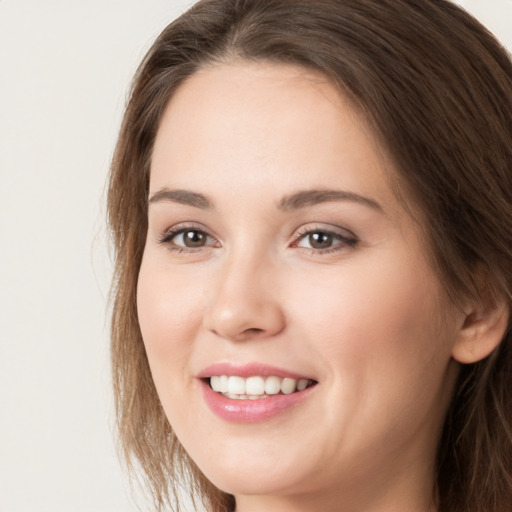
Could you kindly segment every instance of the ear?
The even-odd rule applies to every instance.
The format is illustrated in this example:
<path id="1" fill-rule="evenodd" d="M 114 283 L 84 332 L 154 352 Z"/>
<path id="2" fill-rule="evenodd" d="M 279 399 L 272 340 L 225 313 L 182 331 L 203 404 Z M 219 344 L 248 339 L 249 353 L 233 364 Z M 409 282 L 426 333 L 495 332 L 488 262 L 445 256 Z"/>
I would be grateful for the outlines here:
<path id="1" fill-rule="evenodd" d="M 509 316 L 509 310 L 507 301 L 502 297 L 491 300 L 480 299 L 469 305 L 464 316 L 463 323 L 458 335 L 452 351 L 452 357 L 459 362 L 465 364 L 474 363 L 485 358 L 496 348 L 497 348 L 505 335 L 508 326 Z"/>

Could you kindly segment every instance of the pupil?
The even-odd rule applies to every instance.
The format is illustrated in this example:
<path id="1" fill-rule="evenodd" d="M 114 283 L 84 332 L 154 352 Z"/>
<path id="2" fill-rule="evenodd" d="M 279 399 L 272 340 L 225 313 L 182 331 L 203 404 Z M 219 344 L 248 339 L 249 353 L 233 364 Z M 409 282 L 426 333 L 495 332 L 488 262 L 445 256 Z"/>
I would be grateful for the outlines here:
<path id="1" fill-rule="evenodd" d="M 323 233 L 319 232 L 320 233 L 313 233 L 310 237 L 310 243 L 313 248 L 323 248 L 331 246 L 332 242 L 332 235 L 327 233 Z"/>
<path id="2" fill-rule="evenodd" d="M 186 246 L 189 247 L 196 247 L 203 246 L 204 244 L 205 239 L 204 234 L 198 231 L 189 231 L 185 233 L 184 241 Z"/>

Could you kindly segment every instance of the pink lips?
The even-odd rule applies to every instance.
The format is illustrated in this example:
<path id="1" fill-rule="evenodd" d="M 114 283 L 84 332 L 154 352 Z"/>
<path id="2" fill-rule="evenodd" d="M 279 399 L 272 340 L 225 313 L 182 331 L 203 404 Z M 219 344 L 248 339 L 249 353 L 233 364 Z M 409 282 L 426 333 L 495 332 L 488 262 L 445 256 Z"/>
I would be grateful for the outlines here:
<path id="1" fill-rule="evenodd" d="M 234 423 L 255 423 L 268 420 L 303 402 L 313 391 L 316 386 L 309 387 L 302 391 L 298 391 L 289 395 L 280 394 L 254 400 L 242 400 L 226 398 L 221 394 L 212 390 L 208 382 L 203 380 L 215 375 L 239 376 L 245 378 L 253 376 L 260 376 L 264 377 L 275 376 L 280 378 L 309 379 L 309 377 L 268 365 L 258 364 L 249 364 L 237 366 L 229 363 L 217 363 L 206 368 L 199 373 L 198 377 L 206 403 L 212 412 L 222 419 Z"/>

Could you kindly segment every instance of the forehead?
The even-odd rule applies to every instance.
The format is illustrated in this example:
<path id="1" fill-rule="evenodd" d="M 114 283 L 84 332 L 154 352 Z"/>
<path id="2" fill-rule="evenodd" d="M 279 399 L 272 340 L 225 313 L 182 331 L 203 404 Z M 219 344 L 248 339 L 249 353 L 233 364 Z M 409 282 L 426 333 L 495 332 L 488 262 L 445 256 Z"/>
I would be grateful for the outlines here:
<path id="1" fill-rule="evenodd" d="M 265 190 L 271 195 L 285 195 L 292 189 L 323 188 L 336 188 L 379 197 L 390 208 L 396 208 L 396 199 L 389 184 L 392 168 L 389 160 L 357 108 L 320 74 L 298 67 L 278 64 L 237 62 L 232 64 L 219 64 L 205 68 L 194 74 L 178 89 L 166 108 L 156 138 L 151 167 L 151 192 L 163 187 L 201 189 L 205 192 L 227 195 L 231 191 L 251 193 Z"/>

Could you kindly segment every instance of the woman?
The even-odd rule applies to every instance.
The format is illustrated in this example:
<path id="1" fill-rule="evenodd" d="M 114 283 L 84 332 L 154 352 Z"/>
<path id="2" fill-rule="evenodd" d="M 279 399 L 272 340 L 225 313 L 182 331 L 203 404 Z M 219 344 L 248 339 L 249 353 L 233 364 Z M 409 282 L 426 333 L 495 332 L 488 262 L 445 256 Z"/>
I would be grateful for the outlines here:
<path id="1" fill-rule="evenodd" d="M 486 30 L 461 9 L 444 0 L 233 0 L 203 0 L 162 32 L 138 70 L 114 158 L 109 193 L 109 212 L 117 259 L 112 335 L 114 377 L 121 442 L 128 460 L 138 459 L 159 508 L 172 501 L 181 480 L 211 511 L 339 511 L 506 511 L 512 502 L 512 362 L 509 317 L 512 292 L 512 65 L 507 54 Z"/>

